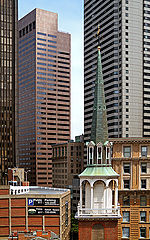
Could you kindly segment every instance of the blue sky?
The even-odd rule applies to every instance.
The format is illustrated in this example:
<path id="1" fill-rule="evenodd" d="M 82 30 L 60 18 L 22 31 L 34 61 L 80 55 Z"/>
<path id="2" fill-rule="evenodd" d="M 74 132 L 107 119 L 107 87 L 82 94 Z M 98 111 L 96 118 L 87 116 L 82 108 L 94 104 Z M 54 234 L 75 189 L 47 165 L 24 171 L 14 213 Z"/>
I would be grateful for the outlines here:
<path id="1" fill-rule="evenodd" d="M 72 78 L 71 86 L 72 92 L 71 97 L 72 101 L 71 108 L 71 129 L 72 134 L 71 135 L 74 140 L 74 136 L 79 135 L 83 133 L 83 126 L 84 122 L 83 113 L 83 104 L 84 100 L 83 99 L 84 95 L 83 91 L 83 0 L 19 0 L 19 19 L 28 13 L 35 8 L 39 8 L 50 11 L 58 13 L 58 30 L 71 33 L 72 37 L 72 65 Z"/>

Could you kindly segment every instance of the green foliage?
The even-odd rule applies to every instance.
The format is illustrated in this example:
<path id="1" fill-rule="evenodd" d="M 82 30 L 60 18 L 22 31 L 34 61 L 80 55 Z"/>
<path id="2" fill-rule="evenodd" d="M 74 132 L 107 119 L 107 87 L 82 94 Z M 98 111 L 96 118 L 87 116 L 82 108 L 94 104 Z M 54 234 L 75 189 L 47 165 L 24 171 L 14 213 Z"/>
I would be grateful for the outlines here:
<path id="1" fill-rule="evenodd" d="M 73 214 L 71 216 L 71 233 L 78 233 L 78 220 L 76 219 L 75 218 Z"/>

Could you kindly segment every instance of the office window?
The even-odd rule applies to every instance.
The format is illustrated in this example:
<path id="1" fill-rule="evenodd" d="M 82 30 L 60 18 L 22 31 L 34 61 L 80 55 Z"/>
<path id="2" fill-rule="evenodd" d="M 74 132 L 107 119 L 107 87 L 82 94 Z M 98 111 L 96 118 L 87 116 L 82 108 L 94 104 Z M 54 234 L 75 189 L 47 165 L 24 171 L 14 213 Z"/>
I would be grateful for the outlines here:
<path id="1" fill-rule="evenodd" d="M 128 211 L 124 211 L 123 214 L 123 222 L 129 222 L 130 220 L 130 212 Z"/>
<path id="2" fill-rule="evenodd" d="M 130 175 L 130 163 L 124 163 L 123 165 L 124 173 L 129 173 Z"/>
<path id="3" fill-rule="evenodd" d="M 146 179 L 142 179 L 141 182 L 141 187 L 142 189 L 146 189 Z"/>
<path id="4" fill-rule="evenodd" d="M 124 146 L 123 149 L 123 156 L 126 157 L 131 157 L 131 147 L 129 146 Z"/>
<path id="5" fill-rule="evenodd" d="M 123 196 L 123 206 L 130 206 L 130 197 L 128 196 Z"/>
<path id="6" fill-rule="evenodd" d="M 130 189 L 130 180 L 124 180 L 124 189 Z"/>
<path id="7" fill-rule="evenodd" d="M 147 200 L 146 196 L 140 196 L 140 206 L 147 206 Z"/>
<path id="8" fill-rule="evenodd" d="M 122 230 L 122 237 L 125 238 L 129 238 L 130 234 L 130 228 L 128 227 L 123 227 Z"/>
<path id="9" fill-rule="evenodd" d="M 141 146 L 141 156 L 143 157 L 147 157 L 147 146 Z"/>
<path id="10" fill-rule="evenodd" d="M 146 238 L 146 227 L 141 227 L 140 230 L 140 238 Z"/>
<path id="11" fill-rule="evenodd" d="M 140 214 L 140 221 L 142 222 L 146 222 L 146 211 L 141 211 Z"/>
<path id="12" fill-rule="evenodd" d="M 147 173 L 147 163 L 141 163 L 141 173 Z"/>

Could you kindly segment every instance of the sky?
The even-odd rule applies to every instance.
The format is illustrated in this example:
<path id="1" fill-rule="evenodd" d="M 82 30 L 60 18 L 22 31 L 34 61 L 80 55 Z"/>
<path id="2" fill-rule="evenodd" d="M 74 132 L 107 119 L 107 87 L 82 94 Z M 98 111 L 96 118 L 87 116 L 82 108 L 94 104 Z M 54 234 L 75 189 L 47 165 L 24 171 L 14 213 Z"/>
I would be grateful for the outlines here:
<path id="1" fill-rule="evenodd" d="M 19 0 L 19 5 L 18 9 L 19 13 L 19 19 L 26 15 L 28 13 L 35 8 L 39 8 L 53 12 L 58 13 L 58 30 L 71 33 L 71 64 L 72 68 L 71 73 L 71 138 L 74 139 L 74 137 L 83 133 L 84 129 L 83 105 L 84 104 L 83 73 L 83 0 Z"/>

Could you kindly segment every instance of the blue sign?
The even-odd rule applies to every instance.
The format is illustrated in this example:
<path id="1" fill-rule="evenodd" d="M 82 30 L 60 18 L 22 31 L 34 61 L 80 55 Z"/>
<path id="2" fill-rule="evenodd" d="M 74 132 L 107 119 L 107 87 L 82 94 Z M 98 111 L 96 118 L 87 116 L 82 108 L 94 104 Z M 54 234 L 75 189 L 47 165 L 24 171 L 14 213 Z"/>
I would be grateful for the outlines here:
<path id="1" fill-rule="evenodd" d="M 34 202 L 33 199 L 28 199 L 28 206 L 33 206 Z"/>

